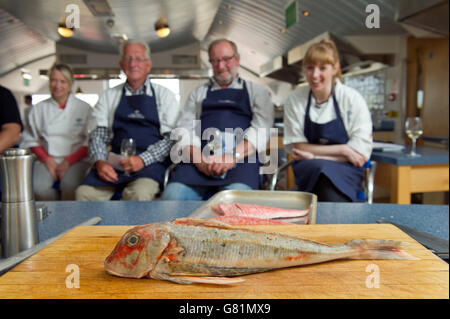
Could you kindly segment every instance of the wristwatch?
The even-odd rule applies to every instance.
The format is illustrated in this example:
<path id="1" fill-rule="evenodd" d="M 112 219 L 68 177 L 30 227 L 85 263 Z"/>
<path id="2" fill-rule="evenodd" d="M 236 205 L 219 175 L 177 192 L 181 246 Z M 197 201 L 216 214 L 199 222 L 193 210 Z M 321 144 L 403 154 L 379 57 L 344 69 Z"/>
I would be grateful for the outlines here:
<path id="1" fill-rule="evenodd" d="M 235 151 L 233 152 L 233 156 L 236 160 L 236 163 L 240 158 L 240 153 Z"/>

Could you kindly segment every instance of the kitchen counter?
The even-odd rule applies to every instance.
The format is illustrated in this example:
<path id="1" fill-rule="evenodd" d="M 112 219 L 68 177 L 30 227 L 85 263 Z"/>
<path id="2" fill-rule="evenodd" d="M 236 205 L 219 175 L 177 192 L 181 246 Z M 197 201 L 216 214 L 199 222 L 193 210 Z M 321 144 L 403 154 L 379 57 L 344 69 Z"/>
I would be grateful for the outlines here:
<path id="1" fill-rule="evenodd" d="M 45 202 L 37 202 L 37 205 L 45 205 L 49 215 L 43 220 L 39 222 L 39 238 L 40 242 L 48 240 L 80 224 L 93 217 L 102 218 L 98 225 L 134 225 L 173 220 L 187 216 L 203 203 L 202 201 L 158 201 L 148 202 L 135 202 L 117 201 L 95 202 L 59 201 Z M 448 241 L 449 237 L 449 227 L 448 206 L 440 205 L 407 205 L 352 203 L 318 203 L 316 224 L 374 224 L 380 221 L 398 224 L 427 233 Z M 0 258 L 0 263 L 7 259 Z"/>
<path id="2" fill-rule="evenodd" d="M 49 212 L 49 216 L 39 223 L 40 242 L 45 240 L 90 218 L 97 216 L 103 220 L 98 225 L 133 225 L 172 220 L 176 218 L 186 217 L 204 202 L 200 201 L 163 201 L 141 202 L 112 201 L 104 202 L 86 202 L 56 201 L 54 202 L 37 202 L 45 205 Z M 440 205 L 407 205 L 352 203 L 318 203 L 317 212 L 317 224 L 354 224 L 375 223 L 379 220 L 401 224 L 433 235 L 448 240 L 449 238 L 449 227 L 448 206 Z"/>
<path id="3" fill-rule="evenodd" d="M 449 154 L 448 150 L 439 149 L 439 148 L 421 147 L 417 147 L 416 152 L 421 155 L 416 157 L 411 157 L 407 155 L 410 151 L 412 147 L 406 147 L 404 151 L 396 152 L 391 152 L 373 151 L 371 158 L 373 160 L 379 162 L 401 166 L 404 165 L 419 165 L 442 164 L 449 164 Z"/>
<path id="4" fill-rule="evenodd" d="M 276 226 L 258 226 L 269 231 L 278 231 L 322 242 L 343 243 L 355 238 L 372 238 L 408 241 L 412 244 L 407 252 L 420 259 L 409 261 L 376 260 L 376 264 L 383 270 L 383 281 L 379 289 L 367 289 L 367 268 L 372 261 L 340 261 L 312 266 L 298 267 L 246 276 L 244 283 L 225 287 L 210 285 L 179 285 L 157 280 L 132 280 L 108 275 L 104 270 L 103 261 L 123 233 L 132 225 L 164 221 L 187 216 L 204 202 L 188 201 L 184 202 L 170 201 L 134 202 L 110 201 L 106 202 L 37 202 L 46 206 L 50 215 L 38 224 L 42 241 L 94 217 L 101 217 L 100 226 L 78 226 L 50 245 L 0 276 L 0 298 L 108 298 L 207 299 L 213 298 L 226 299 L 267 298 L 271 299 L 310 298 L 448 298 L 448 265 L 395 226 L 387 224 L 377 224 L 378 221 L 396 223 L 423 231 L 448 240 L 448 206 L 432 205 L 406 205 L 351 203 L 317 203 L 317 225 L 295 226 L 288 225 Z M 67 281 L 71 277 L 69 266 L 80 270 L 79 285 L 72 289 L 72 283 Z"/>
<path id="5" fill-rule="evenodd" d="M 437 192 L 449 190 L 449 154 L 447 150 L 436 148 L 418 147 L 416 152 L 422 156 L 412 157 L 407 156 L 411 147 L 407 147 L 404 151 L 396 152 L 390 152 L 372 151 L 371 160 L 377 162 L 375 174 L 375 185 L 382 187 L 390 191 L 390 202 L 397 204 L 411 204 L 411 193 Z"/>

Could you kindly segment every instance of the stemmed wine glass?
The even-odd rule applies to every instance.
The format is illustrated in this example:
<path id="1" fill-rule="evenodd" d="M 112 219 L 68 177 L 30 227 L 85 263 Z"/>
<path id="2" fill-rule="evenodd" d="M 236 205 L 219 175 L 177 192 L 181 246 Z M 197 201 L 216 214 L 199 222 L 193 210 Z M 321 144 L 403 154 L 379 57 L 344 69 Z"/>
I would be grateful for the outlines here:
<path id="1" fill-rule="evenodd" d="M 422 120 L 418 117 L 411 117 L 406 119 L 405 126 L 405 131 L 407 135 L 412 141 L 412 146 L 411 151 L 407 156 L 415 157 L 421 155 L 416 153 L 416 141 L 423 133 L 423 127 Z"/>
<path id="2" fill-rule="evenodd" d="M 213 129 L 209 128 L 210 138 L 210 139 L 206 146 L 208 148 L 209 154 L 210 155 L 222 155 L 224 146 L 223 136 L 222 132 L 218 129 Z M 226 176 L 226 171 L 224 174 L 215 177 L 223 180 Z"/>
<path id="3" fill-rule="evenodd" d="M 209 154 L 210 155 L 220 155 L 222 152 L 222 135 L 220 130 L 216 129 L 213 129 L 211 133 L 209 142 L 207 143 L 206 147 L 208 148 Z"/>
<path id="4" fill-rule="evenodd" d="M 134 139 L 132 138 L 125 138 L 127 139 L 123 139 L 121 143 L 121 155 L 126 157 L 130 157 L 135 155 L 136 153 L 136 143 Z M 125 176 L 130 176 L 130 172 L 126 171 L 124 173 Z"/>

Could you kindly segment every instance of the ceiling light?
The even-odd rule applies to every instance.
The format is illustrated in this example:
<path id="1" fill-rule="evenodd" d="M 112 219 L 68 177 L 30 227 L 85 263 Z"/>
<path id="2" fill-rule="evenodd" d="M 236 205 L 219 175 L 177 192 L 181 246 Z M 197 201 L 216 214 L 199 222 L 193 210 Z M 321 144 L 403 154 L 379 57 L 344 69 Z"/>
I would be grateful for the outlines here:
<path id="1" fill-rule="evenodd" d="M 63 37 L 71 37 L 73 34 L 73 28 L 69 28 L 64 24 L 66 23 L 60 23 L 57 30 L 59 34 Z"/>
<path id="2" fill-rule="evenodd" d="M 111 28 L 113 27 L 115 23 L 113 19 L 109 19 L 106 21 L 106 25 L 110 28 Z"/>
<path id="3" fill-rule="evenodd" d="M 160 18 L 155 24 L 155 30 L 158 36 L 162 38 L 163 38 L 167 37 L 170 33 L 171 31 L 166 18 Z"/>
<path id="4" fill-rule="evenodd" d="M 23 79 L 30 80 L 32 79 L 32 75 L 27 71 L 22 70 L 21 74 L 23 78 Z"/>
<path id="5" fill-rule="evenodd" d="M 309 16 L 309 11 L 304 10 L 303 12 L 302 12 L 304 16 Z"/>

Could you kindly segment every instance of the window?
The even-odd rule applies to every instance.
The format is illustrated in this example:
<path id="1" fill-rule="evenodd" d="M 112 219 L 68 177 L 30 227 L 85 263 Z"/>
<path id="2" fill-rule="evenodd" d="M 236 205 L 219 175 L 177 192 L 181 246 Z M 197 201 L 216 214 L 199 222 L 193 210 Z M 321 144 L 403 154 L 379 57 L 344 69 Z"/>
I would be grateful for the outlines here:
<path id="1" fill-rule="evenodd" d="M 172 91 L 175 95 L 178 102 L 180 101 L 180 86 L 179 79 L 152 79 L 151 81 L 154 83 L 156 83 L 165 87 Z"/>

